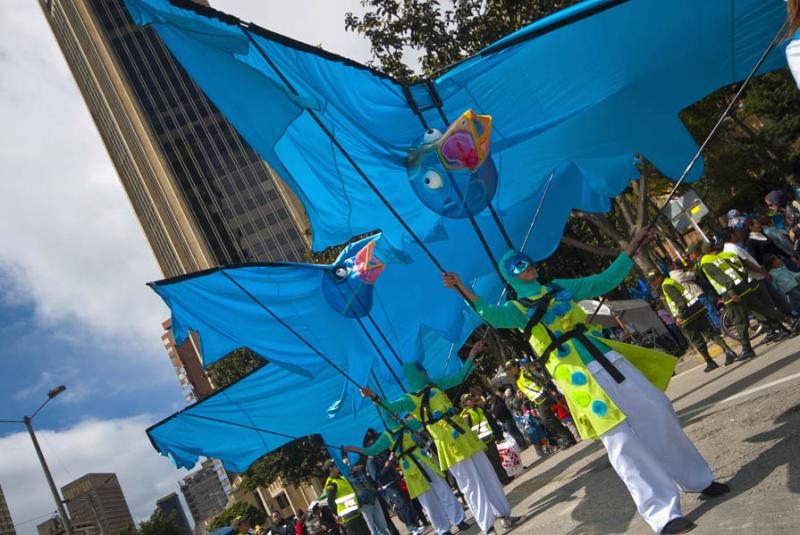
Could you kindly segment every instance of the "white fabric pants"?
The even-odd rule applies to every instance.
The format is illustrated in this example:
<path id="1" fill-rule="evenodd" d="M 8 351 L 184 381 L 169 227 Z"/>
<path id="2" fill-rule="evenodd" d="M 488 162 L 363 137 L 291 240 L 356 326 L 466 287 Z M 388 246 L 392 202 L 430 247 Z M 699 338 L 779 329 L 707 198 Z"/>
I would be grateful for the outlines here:
<path id="1" fill-rule="evenodd" d="M 388 535 L 388 527 L 380 505 L 376 501 L 372 504 L 363 504 L 359 506 L 359 511 L 363 516 L 370 531 L 371 535 Z"/>
<path id="2" fill-rule="evenodd" d="M 786 50 L 787 62 L 794 78 L 800 89 L 800 39 L 795 39 L 791 41 Z"/>
<path id="3" fill-rule="evenodd" d="M 495 519 L 510 516 L 511 508 L 498 477 L 485 453 L 481 451 L 449 468 L 466 500 L 475 520 L 483 532 L 487 533 L 493 526 Z"/>
<path id="4" fill-rule="evenodd" d="M 457 525 L 465 520 L 465 514 L 461 505 L 444 479 L 423 465 L 423 469 L 428 476 L 430 487 L 426 492 L 417 496 L 436 533 L 440 535 L 448 531 L 451 525 Z"/>
<path id="5" fill-rule="evenodd" d="M 590 372 L 609 397 L 626 416 L 626 420 L 600 437 L 613 467 L 627 487 L 637 507 L 639 513 L 655 532 L 659 533 L 670 520 L 682 516 L 680 509 L 680 491 L 699 492 L 707 487 L 714 480 L 710 468 L 684 432 L 669 399 L 649 382 L 638 370 L 618 353 L 612 351 L 605 354 L 626 377 L 620 385 L 595 361 L 588 366 Z"/>

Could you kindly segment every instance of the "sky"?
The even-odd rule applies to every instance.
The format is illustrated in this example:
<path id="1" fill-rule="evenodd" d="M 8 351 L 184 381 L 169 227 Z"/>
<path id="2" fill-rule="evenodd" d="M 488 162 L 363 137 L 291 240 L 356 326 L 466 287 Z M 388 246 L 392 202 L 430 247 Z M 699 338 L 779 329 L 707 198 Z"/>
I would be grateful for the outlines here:
<path id="1" fill-rule="evenodd" d="M 163 278 L 72 76 L 36 1 L 30 0 L 5 0 L 0 22 L 0 182 L 0 419 L 19 419 L 34 412 L 52 388 L 63 383 L 68 387 L 33 420 L 37 435 L 58 487 L 89 472 L 116 472 L 136 522 L 148 518 L 158 498 L 177 489 L 179 479 L 186 475 L 152 449 L 144 429 L 186 405 L 162 343 L 160 323 L 169 315 L 166 308 L 144 283 Z M 212 0 L 212 6 L 272 30 L 363 62 L 369 59 L 369 46 L 362 38 L 343 30 L 346 11 L 362 12 L 357 0 Z M 33 535 L 37 524 L 52 516 L 55 506 L 29 438 L 22 424 L 0 424 L 0 481 L 19 535 Z"/>

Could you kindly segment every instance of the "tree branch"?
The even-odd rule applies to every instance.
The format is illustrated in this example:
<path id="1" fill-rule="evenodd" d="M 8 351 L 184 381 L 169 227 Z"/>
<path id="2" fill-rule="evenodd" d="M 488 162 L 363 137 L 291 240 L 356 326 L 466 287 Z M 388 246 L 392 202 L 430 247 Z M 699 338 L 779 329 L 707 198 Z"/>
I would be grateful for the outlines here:
<path id="1" fill-rule="evenodd" d="M 617 202 L 626 224 L 632 233 L 635 227 L 635 221 L 633 217 L 632 210 L 629 202 L 624 193 L 622 193 L 615 198 L 616 203 Z"/>
<path id="2" fill-rule="evenodd" d="M 617 257 L 619 254 L 619 250 L 587 244 L 575 239 L 564 236 L 561 240 L 561 243 L 568 246 L 594 254 L 609 257 Z"/>
<path id="3" fill-rule="evenodd" d="M 626 237 L 621 234 L 614 226 L 607 217 L 603 215 L 585 212 L 576 210 L 574 213 L 578 217 L 587 221 L 592 224 L 611 239 L 621 245 L 627 242 Z"/>
<path id="4" fill-rule="evenodd" d="M 638 206 L 636 226 L 638 228 L 643 228 L 648 219 L 648 203 L 649 185 L 647 176 L 645 173 L 641 173 L 637 188 L 638 198 Z"/>

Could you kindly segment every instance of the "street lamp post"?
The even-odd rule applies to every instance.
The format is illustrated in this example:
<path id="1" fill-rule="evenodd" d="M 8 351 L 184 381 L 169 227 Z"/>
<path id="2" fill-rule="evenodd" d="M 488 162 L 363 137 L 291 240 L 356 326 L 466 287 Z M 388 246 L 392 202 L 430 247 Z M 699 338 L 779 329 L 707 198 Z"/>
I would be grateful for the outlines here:
<path id="1" fill-rule="evenodd" d="M 25 425 L 29 433 L 54 499 L 56 503 L 57 509 L 62 521 L 66 535 L 74 535 L 70 521 L 64 509 L 62 501 L 40 447 L 32 426 L 32 420 L 42 409 L 48 402 L 66 390 L 65 385 L 61 385 L 48 392 L 48 397 L 31 416 L 26 416 L 21 420 L 0 420 L 3 423 L 21 423 Z"/>

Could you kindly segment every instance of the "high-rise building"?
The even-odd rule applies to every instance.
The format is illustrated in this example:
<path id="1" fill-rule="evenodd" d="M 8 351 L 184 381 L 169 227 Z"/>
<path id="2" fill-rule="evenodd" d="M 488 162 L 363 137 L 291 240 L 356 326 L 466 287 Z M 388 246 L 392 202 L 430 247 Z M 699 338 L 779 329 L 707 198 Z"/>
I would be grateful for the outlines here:
<path id="1" fill-rule="evenodd" d="M 184 396 L 187 402 L 192 402 L 202 399 L 213 392 L 213 387 L 207 375 L 202 367 L 197 338 L 193 334 L 182 344 L 176 345 L 171 329 L 171 320 L 166 320 L 161 324 L 164 331 L 161 337 L 177 376 L 182 387 Z"/>
<path id="2" fill-rule="evenodd" d="M 227 504 L 229 494 L 232 489 L 226 473 L 221 463 L 216 460 L 206 460 L 201 464 L 201 468 L 184 478 L 180 484 L 180 489 L 185 499 L 195 523 L 197 525 L 223 511 Z"/>
<path id="3" fill-rule="evenodd" d="M 116 475 L 112 473 L 89 473 L 61 488 L 68 510 L 69 516 L 75 524 L 92 522 L 102 529 L 103 533 L 111 534 L 134 524 L 133 519 Z"/>
<path id="4" fill-rule="evenodd" d="M 162 512 L 166 516 L 175 515 L 175 519 L 180 529 L 180 532 L 174 535 L 191 535 L 192 532 L 180 501 L 178 494 L 173 492 L 173 493 L 163 497 L 157 501 L 156 508 Z"/>
<path id="5" fill-rule="evenodd" d="M 0 486 L 0 535 L 16 535 L 16 533 L 9 509 L 3 493 L 2 486 Z"/>
<path id="6" fill-rule="evenodd" d="M 170 277 L 221 265 L 255 261 L 302 260 L 308 248 L 307 225 L 299 200 L 258 156 L 198 88 L 152 29 L 139 27 L 133 23 L 122 0 L 38 0 L 84 98 L 163 273 Z M 183 363 L 196 398 L 202 398 L 209 384 L 194 357 L 189 350 Z"/>
<path id="7" fill-rule="evenodd" d="M 254 261 L 301 260 L 307 249 L 306 228 L 299 203 L 188 76 L 153 30 L 134 25 L 122 0 L 38 0 L 71 69 L 164 274 L 170 277 L 219 265 Z"/>

